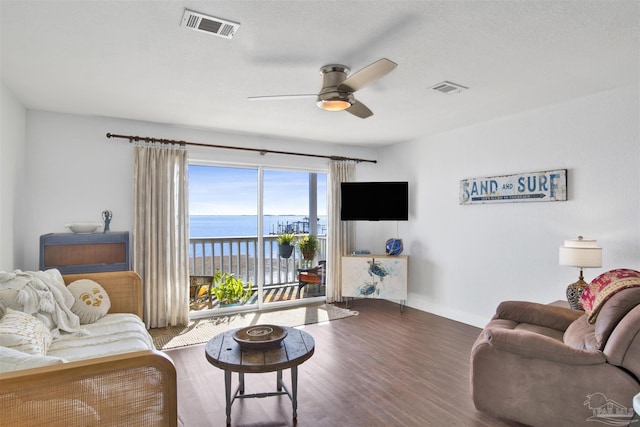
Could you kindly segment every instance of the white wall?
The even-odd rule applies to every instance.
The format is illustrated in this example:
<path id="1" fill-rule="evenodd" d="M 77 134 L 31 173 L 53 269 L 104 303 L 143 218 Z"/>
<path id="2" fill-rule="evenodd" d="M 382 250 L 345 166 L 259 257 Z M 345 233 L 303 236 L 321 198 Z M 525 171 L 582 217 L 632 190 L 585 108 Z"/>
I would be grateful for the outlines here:
<path id="1" fill-rule="evenodd" d="M 106 138 L 107 133 L 174 139 L 202 143 L 353 157 L 370 158 L 376 154 L 375 150 L 302 141 L 275 140 L 257 136 L 233 135 L 136 121 L 62 114 L 38 111 L 27 111 L 27 168 L 23 171 L 26 179 L 26 191 L 13 199 L 20 207 L 20 214 L 24 219 L 24 261 L 9 267 L 26 270 L 37 269 L 39 265 L 39 237 L 43 234 L 55 232 L 68 232 L 64 225 L 71 222 L 102 222 L 101 212 L 108 208 L 114 213 L 110 227 L 112 231 L 132 231 L 133 217 L 133 147 L 127 140 Z M 260 165 L 274 167 L 308 168 L 326 170 L 328 160 L 242 151 L 199 148 L 190 148 L 190 158 L 199 162 L 213 162 L 238 165 Z"/>
<path id="2" fill-rule="evenodd" d="M 604 267 L 585 271 L 587 281 L 610 268 L 626 267 L 640 269 L 640 173 L 638 169 L 640 154 L 638 88 L 625 88 L 378 150 L 225 134 L 141 122 L 30 111 L 26 115 L 26 150 L 20 146 L 22 124 L 4 128 L 6 119 L 20 123 L 21 106 L 3 94 L 3 108 L 9 100 L 9 113 L 3 110 L 0 201 L 2 205 L 0 228 L 3 238 L 12 229 L 8 222 L 16 224 L 15 233 L 21 240 L 13 244 L 14 255 L 6 255 L 7 247 L 3 246 L 0 260 L 3 268 L 37 269 L 39 235 L 66 231 L 63 224 L 74 221 L 101 221 L 100 211 L 110 208 L 114 214 L 111 230 L 132 230 L 132 196 L 133 146 L 122 140 L 106 139 L 106 132 L 177 139 L 201 142 L 378 159 L 378 164 L 361 163 L 357 170 L 358 180 L 408 180 L 410 184 L 410 220 L 406 222 L 358 223 L 358 247 L 382 254 L 387 237 L 403 237 L 406 254 L 410 255 L 409 306 L 479 326 L 484 325 L 500 300 L 513 299 L 548 302 L 564 297 L 566 285 L 578 279 L 576 270 L 558 265 L 558 248 L 565 239 L 581 235 L 597 239 L 604 252 Z M 568 169 L 568 202 L 516 203 L 464 206 L 457 204 L 460 179 L 564 168 Z M 213 161 L 234 164 L 261 164 L 269 166 L 325 168 L 325 160 L 220 150 L 193 150 L 189 156 L 200 161 Z M 29 161 L 10 176 L 26 178 L 24 192 L 6 188 L 5 167 L 26 157 Z M 14 218 L 7 222 L 6 211 L 14 209 Z"/>
<path id="3" fill-rule="evenodd" d="M 0 81 L 0 270 L 12 270 L 14 265 L 22 262 L 21 254 L 23 246 L 22 234 L 19 230 L 21 222 L 20 216 L 16 214 L 17 208 L 16 202 L 24 192 L 23 185 L 25 158 L 25 132 L 26 110 L 4 83 Z"/>
<path id="4" fill-rule="evenodd" d="M 545 303 L 565 298 L 566 285 L 577 280 L 577 269 L 558 266 L 558 248 L 564 240 L 582 235 L 588 238 L 596 238 L 603 249 L 603 268 L 585 270 L 585 280 L 589 281 L 604 271 L 624 267 L 640 269 L 640 152 L 638 87 L 608 92 L 415 141 L 388 147 L 379 154 L 384 177 L 410 181 L 411 198 L 410 221 L 399 224 L 399 236 L 404 239 L 405 254 L 410 255 L 410 277 L 408 305 L 478 326 L 484 325 L 500 301 L 510 299 L 535 301 Z M 568 168 L 568 202 L 510 203 L 459 206 L 459 181 L 465 178 L 482 177 Z M 361 224 L 358 230 L 359 242 L 364 247 L 373 244 L 369 235 L 375 235 L 376 250 L 383 251 L 386 239 L 396 234 L 396 223 Z"/>

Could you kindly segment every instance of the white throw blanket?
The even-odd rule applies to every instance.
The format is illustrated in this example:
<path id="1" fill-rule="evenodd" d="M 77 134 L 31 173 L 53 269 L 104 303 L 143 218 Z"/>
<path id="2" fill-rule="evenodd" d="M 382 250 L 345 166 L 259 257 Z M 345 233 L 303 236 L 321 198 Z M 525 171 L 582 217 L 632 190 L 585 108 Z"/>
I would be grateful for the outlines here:
<path id="1" fill-rule="evenodd" d="M 21 311 L 34 315 L 49 327 L 56 337 L 60 331 L 72 333 L 81 332 L 79 317 L 71 311 L 74 299 L 73 295 L 68 291 L 58 270 L 24 272 L 17 270 L 12 273 L 1 272 L 0 277 L 0 288 L 7 289 L 14 289 L 18 291 L 17 302 L 23 306 Z"/>

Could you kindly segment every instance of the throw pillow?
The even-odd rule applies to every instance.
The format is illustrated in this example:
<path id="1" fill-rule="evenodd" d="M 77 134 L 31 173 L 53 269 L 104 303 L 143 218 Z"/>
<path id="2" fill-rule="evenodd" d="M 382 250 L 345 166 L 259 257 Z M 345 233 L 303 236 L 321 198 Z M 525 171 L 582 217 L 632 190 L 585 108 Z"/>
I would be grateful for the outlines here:
<path id="1" fill-rule="evenodd" d="M 105 316 L 110 308 L 111 304 L 108 295 L 102 286 L 98 283 L 92 280 L 86 279 L 81 279 L 71 283 L 68 287 L 69 291 L 74 295 L 75 301 L 71 309 L 71 311 L 79 317 L 81 324 L 88 324 L 93 323 Z"/>
<path id="2" fill-rule="evenodd" d="M 640 272 L 632 269 L 615 269 L 606 272 L 596 277 L 585 289 L 581 297 L 581 304 L 587 315 L 590 323 L 594 323 L 597 315 L 603 304 L 613 295 L 620 290 L 632 287 L 640 286 Z"/>
<path id="3" fill-rule="evenodd" d="M 0 315 L 5 315 L 7 307 L 15 310 L 22 311 L 23 307 L 23 302 L 19 300 L 19 293 L 31 279 L 23 275 L 19 275 L 14 272 L 8 272 L 2 271 L 0 274 Z"/>
<path id="4" fill-rule="evenodd" d="M 7 308 L 7 312 L 0 321 L 0 346 L 7 347 L 30 354 L 45 355 L 52 341 L 52 337 L 49 329 L 39 320 L 33 316 L 25 313 Z"/>
<path id="5" fill-rule="evenodd" d="M 17 370 L 33 368 L 58 364 L 64 363 L 65 359 L 53 356 L 45 356 L 25 353 L 17 350 L 1 346 L 0 347 L 0 372 L 12 372 Z"/>

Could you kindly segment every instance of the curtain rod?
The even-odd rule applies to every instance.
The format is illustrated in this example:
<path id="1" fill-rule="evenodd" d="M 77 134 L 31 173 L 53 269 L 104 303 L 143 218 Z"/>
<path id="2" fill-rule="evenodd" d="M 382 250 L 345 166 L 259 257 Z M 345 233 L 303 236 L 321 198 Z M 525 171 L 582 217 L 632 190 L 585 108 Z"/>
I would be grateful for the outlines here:
<path id="1" fill-rule="evenodd" d="M 377 163 L 377 160 L 372 160 L 339 156 L 302 153 L 275 150 L 228 146 L 223 145 L 209 144 L 167 139 L 126 135 L 122 135 L 107 133 L 106 138 L 117 138 L 128 139 L 130 143 L 139 141 L 160 143 L 165 144 L 177 144 L 183 146 L 195 146 L 215 148 L 248 151 L 258 152 L 263 155 L 268 153 L 275 154 L 302 156 L 308 157 L 325 158 L 336 161 L 348 161 Z"/>

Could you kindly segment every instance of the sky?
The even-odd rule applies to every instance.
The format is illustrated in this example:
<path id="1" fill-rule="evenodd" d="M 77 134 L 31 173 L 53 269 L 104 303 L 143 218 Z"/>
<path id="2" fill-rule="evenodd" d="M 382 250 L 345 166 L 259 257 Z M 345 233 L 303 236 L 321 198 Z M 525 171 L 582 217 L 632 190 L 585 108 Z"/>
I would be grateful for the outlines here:
<path id="1" fill-rule="evenodd" d="M 189 203 L 190 215 L 257 215 L 258 175 L 258 169 L 189 165 Z M 308 172 L 270 170 L 264 170 L 264 200 L 263 209 L 265 215 L 308 215 L 308 194 L 309 176 Z M 318 174 L 318 215 L 326 215 L 326 174 Z"/>

